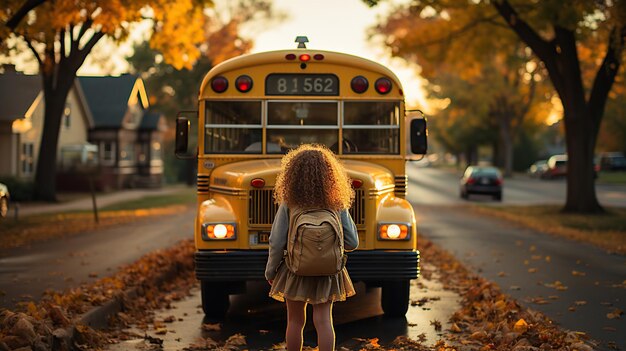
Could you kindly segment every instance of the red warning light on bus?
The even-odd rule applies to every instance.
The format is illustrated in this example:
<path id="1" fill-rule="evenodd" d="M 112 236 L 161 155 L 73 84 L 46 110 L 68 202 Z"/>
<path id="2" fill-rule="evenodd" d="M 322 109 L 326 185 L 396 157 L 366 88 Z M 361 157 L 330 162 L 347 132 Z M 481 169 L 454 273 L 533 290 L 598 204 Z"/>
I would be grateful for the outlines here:
<path id="1" fill-rule="evenodd" d="M 235 87 L 236 85 L 237 90 L 244 93 L 250 91 L 253 85 L 253 82 L 251 77 L 246 75 L 242 75 L 237 78 L 235 82 Z"/>
<path id="2" fill-rule="evenodd" d="M 379 78 L 375 83 L 375 88 L 378 93 L 382 94 L 386 94 L 390 92 L 392 87 L 392 85 L 391 81 L 387 78 Z"/>
<path id="3" fill-rule="evenodd" d="M 211 82 L 211 86 L 214 91 L 218 93 L 223 93 L 228 87 L 228 81 L 225 77 L 221 76 L 216 76 L 218 77 L 213 78 Z"/>
<path id="4" fill-rule="evenodd" d="M 361 76 L 355 76 L 351 81 L 351 87 L 353 91 L 360 94 L 365 92 L 368 88 L 369 87 L 369 83 L 367 79 L 365 77 Z"/>

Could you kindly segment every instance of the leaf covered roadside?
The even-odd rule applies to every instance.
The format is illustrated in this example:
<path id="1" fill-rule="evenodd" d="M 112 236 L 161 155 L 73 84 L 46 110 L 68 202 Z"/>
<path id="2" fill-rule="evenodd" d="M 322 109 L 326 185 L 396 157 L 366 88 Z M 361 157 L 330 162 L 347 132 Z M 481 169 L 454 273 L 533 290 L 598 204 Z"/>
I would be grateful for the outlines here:
<path id="1" fill-rule="evenodd" d="M 62 343 L 69 327 L 73 327 L 76 334 L 74 349 L 101 349 L 107 344 L 131 338 L 144 337 L 119 331 L 132 324 L 142 330 L 165 328 L 167 321 L 155 320 L 154 310 L 164 308 L 190 294 L 189 290 L 197 284 L 193 274 L 193 259 L 194 245 L 191 240 L 185 240 L 170 249 L 149 254 L 114 275 L 63 294 L 49 294 L 37 304 L 31 303 L 25 305 L 24 311 L 16 313 L 6 310 L 0 312 L 0 350 L 15 350 L 21 347 L 29 347 L 33 350 L 70 350 L 70 346 Z M 497 285 L 472 274 L 451 255 L 442 250 L 426 239 L 420 238 L 422 260 L 436 266 L 436 271 L 424 270 L 423 275 L 428 279 L 431 274 L 436 273 L 446 289 L 455 291 L 463 297 L 460 308 L 451 318 L 452 325 L 435 345 L 424 345 L 421 341 L 399 336 L 389 345 L 380 345 L 377 339 L 355 339 L 355 343 L 339 350 L 394 350 L 479 351 L 494 350 L 537 351 L 542 350 L 579 351 L 594 350 L 584 333 L 563 331 L 540 313 L 525 309 L 509 296 L 503 294 Z M 131 287 L 137 288 L 138 297 L 124 298 L 124 311 L 119 313 L 109 321 L 112 328 L 107 331 L 97 331 L 78 323 L 78 318 L 95 305 L 100 305 L 125 291 Z M 191 345 L 187 350 L 241 350 L 251 348 L 246 344 L 245 335 L 235 335 L 229 339 L 221 342 L 207 339 Z M 177 271 L 175 279 L 160 286 L 156 281 L 174 266 Z M 146 340 L 158 350 L 163 340 L 145 336 Z M 278 350 L 284 349 L 284 343 L 273 347 Z"/>
<path id="2" fill-rule="evenodd" d="M 185 291 L 180 288 L 193 286 L 196 282 L 193 273 L 193 255 L 195 247 L 192 239 L 185 240 L 166 250 L 158 250 L 144 256 L 136 262 L 121 269 L 114 275 L 63 293 L 48 292 L 38 303 L 30 302 L 22 305 L 19 312 L 11 311 L 6 309 L 0 310 L 0 350 L 15 350 L 24 348 L 36 351 L 53 350 L 99 349 L 112 341 L 113 336 L 93 329 L 80 323 L 80 317 L 95 306 L 101 305 L 117 297 L 123 299 L 124 312 L 118 315 L 113 324 L 122 325 L 143 320 L 148 321 L 154 309 L 165 307 L 170 303 L 185 296 Z M 174 280 L 160 284 L 159 279 L 172 272 L 176 274 Z M 76 345 L 67 345 L 68 333 L 73 327 Z M 123 294 L 135 287 L 138 297 L 129 298 Z"/>
<path id="3" fill-rule="evenodd" d="M 491 350 L 536 351 L 542 350 L 581 351 L 594 350 L 595 345 L 583 332 L 563 330 L 555 325 L 544 315 L 540 312 L 525 308 L 510 296 L 503 293 L 497 285 L 468 271 L 458 260 L 449 253 L 439 248 L 427 239 L 420 237 L 420 252 L 423 260 L 433 263 L 439 269 L 438 273 L 445 288 L 457 291 L 463 298 L 460 309 L 451 316 L 452 327 L 444 335 L 445 344 L 437 346 L 433 349 L 440 351 L 457 350 L 478 350 L 482 351 Z"/>

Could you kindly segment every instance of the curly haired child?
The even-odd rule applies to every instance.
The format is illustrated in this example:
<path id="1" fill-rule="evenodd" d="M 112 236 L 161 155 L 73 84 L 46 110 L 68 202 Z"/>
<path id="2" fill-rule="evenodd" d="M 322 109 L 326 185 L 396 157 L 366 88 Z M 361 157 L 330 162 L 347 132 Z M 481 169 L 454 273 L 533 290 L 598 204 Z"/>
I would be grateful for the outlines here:
<path id="1" fill-rule="evenodd" d="M 286 302 L 287 310 L 287 319 L 286 342 L 288 351 L 301 350 L 303 342 L 303 330 L 306 320 L 306 304 L 311 303 L 313 310 L 313 320 L 318 338 L 318 347 L 320 351 L 334 351 L 335 337 L 332 321 L 332 307 L 334 301 L 343 301 L 348 297 L 355 295 L 355 291 L 347 271 L 344 267 L 339 273 L 329 276 L 299 276 L 291 272 L 283 262 L 283 257 L 287 244 L 290 216 L 290 209 L 330 209 L 339 212 L 343 230 L 345 251 L 355 250 L 358 245 L 357 229 L 348 211 L 355 196 L 345 169 L 334 154 L 326 146 L 305 144 L 291 151 L 282 158 L 281 169 L 276 181 L 274 194 L 276 202 L 280 205 L 273 223 L 269 240 L 269 258 L 266 266 L 265 277 L 271 285 L 270 296 L 277 300 Z"/>

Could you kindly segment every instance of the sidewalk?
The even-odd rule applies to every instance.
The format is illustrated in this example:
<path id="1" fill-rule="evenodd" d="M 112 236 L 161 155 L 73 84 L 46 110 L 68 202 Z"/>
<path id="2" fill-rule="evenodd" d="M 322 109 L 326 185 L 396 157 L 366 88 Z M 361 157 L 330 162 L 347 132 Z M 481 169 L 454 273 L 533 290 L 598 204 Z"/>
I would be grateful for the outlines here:
<path id="1" fill-rule="evenodd" d="M 33 215 L 37 215 L 51 213 L 73 211 L 88 210 L 92 210 L 92 199 L 90 194 L 86 193 L 84 197 L 66 202 L 60 203 L 20 203 L 18 213 L 20 218 Z M 172 194 L 184 188 L 184 185 L 173 185 L 155 189 L 129 189 L 121 190 L 117 192 L 96 194 L 96 201 L 98 208 L 102 208 L 114 204 L 142 198 L 146 196 L 152 196 Z M 15 203 L 10 210 L 9 217 L 15 216 Z"/>

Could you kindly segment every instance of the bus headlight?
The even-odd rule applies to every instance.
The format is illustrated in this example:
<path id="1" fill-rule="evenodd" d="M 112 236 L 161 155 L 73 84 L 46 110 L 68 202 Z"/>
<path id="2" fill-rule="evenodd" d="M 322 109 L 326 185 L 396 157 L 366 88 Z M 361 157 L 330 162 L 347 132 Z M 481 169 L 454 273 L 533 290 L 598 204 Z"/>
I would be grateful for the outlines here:
<path id="1" fill-rule="evenodd" d="M 207 241 L 212 240 L 236 240 L 236 225 L 233 223 L 202 223 L 202 236 L 203 240 Z"/>
<path id="2" fill-rule="evenodd" d="M 410 240 L 410 225 L 405 223 L 379 223 L 378 230 L 378 240 Z"/>

